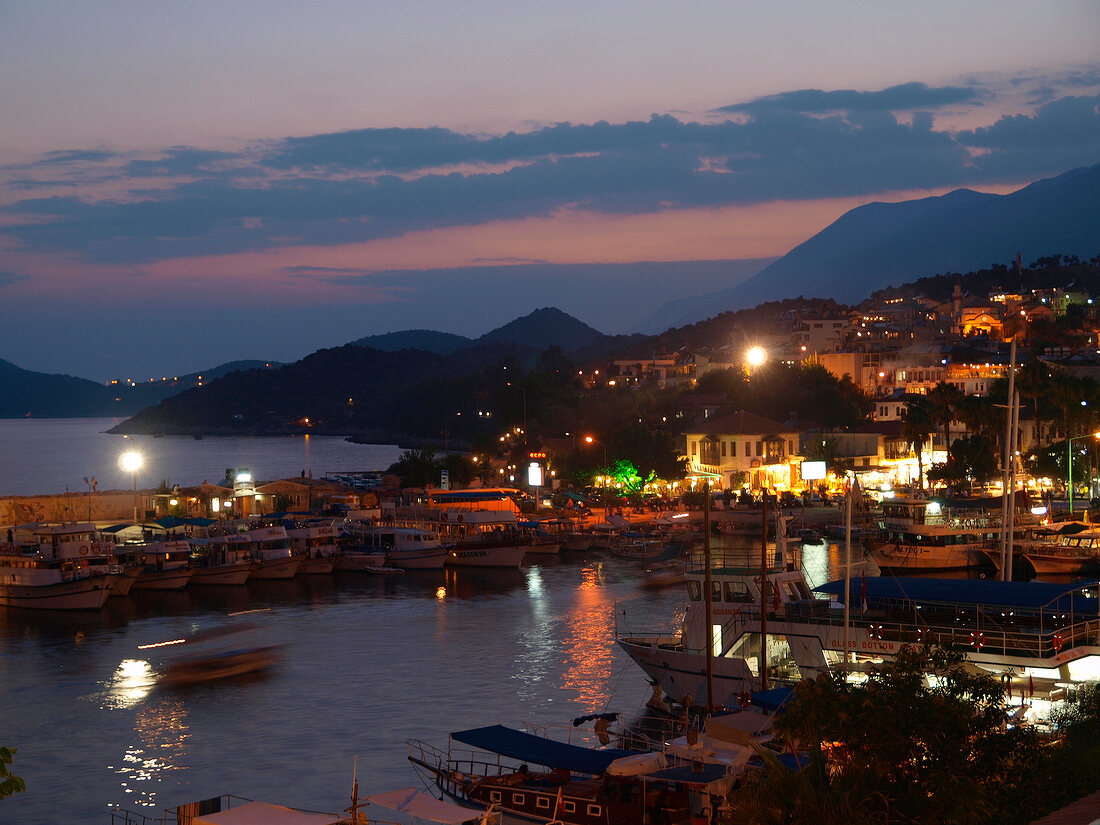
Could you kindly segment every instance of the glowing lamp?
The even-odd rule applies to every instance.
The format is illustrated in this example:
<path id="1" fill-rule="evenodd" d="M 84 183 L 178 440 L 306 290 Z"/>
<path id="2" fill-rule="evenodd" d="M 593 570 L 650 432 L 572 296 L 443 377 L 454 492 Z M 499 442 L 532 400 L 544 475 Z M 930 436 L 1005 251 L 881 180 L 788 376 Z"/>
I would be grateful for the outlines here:
<path id="1" fill-rule="evenodd" d="M 143 459 L 140 453 L 136 451 L 127 451 L 120 456 L 119 461 L 119 466 L 124 472 L 135 473 L 143 467 Z"/>

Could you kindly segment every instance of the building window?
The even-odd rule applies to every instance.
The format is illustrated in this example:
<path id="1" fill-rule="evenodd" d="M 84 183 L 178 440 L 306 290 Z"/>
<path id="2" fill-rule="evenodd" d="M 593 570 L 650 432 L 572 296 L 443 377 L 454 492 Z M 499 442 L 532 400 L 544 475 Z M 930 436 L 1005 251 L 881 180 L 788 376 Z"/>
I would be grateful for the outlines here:
<path id="1" fill-rule="evenodd" d="M 762 443 L 761 441 L 756 441 L 756 454 L 758 457 L 763 456 Z"/>
<path id="2" fill-rule="evenodd" d="M 722 440 L 721 445 L 721 452 L 722 458 L 726 456 L 727 447 L 726 449 L 726 442 Z"/>
<path id="3" fill-rule="evenodd" d="M 730 441 L 730 456 L 735 458 L 737 455 L 737 441 Z"/>
<path id="4" fill-rule="evenodd" d="M 698 443 L 692 440 L 691 445 L 691 453 L 692 457 L 697 455 L 697 445 Z"/>

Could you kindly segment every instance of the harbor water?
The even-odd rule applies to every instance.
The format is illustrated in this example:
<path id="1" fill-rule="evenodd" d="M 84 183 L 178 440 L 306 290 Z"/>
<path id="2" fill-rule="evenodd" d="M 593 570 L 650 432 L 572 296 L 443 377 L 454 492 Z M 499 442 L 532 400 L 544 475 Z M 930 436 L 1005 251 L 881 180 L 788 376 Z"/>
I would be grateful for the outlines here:
<path id="1" fill-rule="evenodd" d="M 0 746 L 19 748 L 12 767 L 28 789 L 0 802 L 0 823 L 108 823 L 110 805 L 153 816 L 172 806 L 225 793 L 334 813 L 348 806 L 356 758 L 361 796 L 420 783 L 406 758 L 409 737 L 446 746 L 448 732 L 490 724 L 568 726 L 573 717 L 601 710 L 637 715 L 652 691 L 645 677 L 614 644 L 616 624 L 674 630 L 687 600 L 680 586 L 655 592 L 639 589 L 645 563 L 591 553 L 550 558 L 531 557 L 521 570 L 447 570 L 384 575 L 347 573 L 174 592 L 138 592 L 111 600 L 102 612 L 73 614 L 0 609 Z M 174 646 L 155 645 L 218 629 L 237 629 L 254 644 L 281 645 L 281 662 L 267 674 L 169 690 L 154 681 L 175 654 Z M 300 448 L 276 439 L 238 459 L 254 467 L 301 464 Z M 823 581 L 839 566 L 839 548 L 824 544 L 806 547 L 802 564 L 813 584 Z M 163 475 L 184 485 L 239 461 L 213 458 L 213 470 L 190 464 L 169 467 L 165 449 Z M 311 442 L 314 467 L 369 469 L 357 455 L 342 466 L 338 439 L 322 465 Z M 72 458 L 38 457 L 55 468 Z M 42 430 L 37 437 L 47 446 L 60 440 Z M 19 448 L 3 444 L 3 455 L 17 454 Z M 218 438 L 186 446 L 218 445 Z M 746 562 L 758 551 L 745 549 Z M 75 425 L 56 422 L 59 431 Z"/>
<path id="2" fill-rule="evenodd" d="M 85 479 L 97 478 L 97 490 L 130 489 L 134 479 L 117 465 L 120 454 L 136 447 L 145 460 L 136 480 L 140 489 L 156 488 L 162 481 L 186 487 L 221 481 L 226 469 L 248 468 L 259 481 L 264 482 L 306 474 L 318 478 L 333 472 L 384 470 L 402 454 L 398 446 L 352 444 L 342 437 L 305 435 L 264 437 L 252 436 L 211 436 L 198 440 L 189 436 L 136 436 L 131 440 L 105 432 L 121 419 L 96 418 L 88 419 L 0 419 L 0 496 L 87 492 L 89 488 Z"/>

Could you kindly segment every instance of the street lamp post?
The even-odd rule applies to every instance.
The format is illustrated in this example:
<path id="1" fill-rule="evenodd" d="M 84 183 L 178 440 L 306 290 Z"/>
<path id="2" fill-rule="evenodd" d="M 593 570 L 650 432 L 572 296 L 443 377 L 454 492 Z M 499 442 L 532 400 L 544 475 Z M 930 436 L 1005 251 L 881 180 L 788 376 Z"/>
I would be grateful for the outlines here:
<path id="1" fill-rule="evenodd" d="M 1074 437 L 1067 438 L 1067 470 L 1068 482 L 1067 486 L 1068 492 L 1069 515 L 1073 515 L 1073 493 L 1072 460 L 1073 456 L 1072 449 L 1072 442 L 1089 438 L 1095 438 L 1100 439 L 1100 431 L 1095 433 Z"/>
<path id="2" fill-rule="evenodd" d="M 603 450 L 603 459 L 605 479 L 604 484 L 604 491 L 603 495 L 605 508 L 605 517 L 610 515 L 610 503 L 608 498 L 607 461 L 607 445 L 591 436 L 585 436 L 585 442 L 591 444 L 598 444 L 602 446 Z"/>
<path id="3" fill-rule="evenodd" d="M 134 508 L 134 522 L 139 524 L 138 513 L 139 508 L 137 486 L 137 472 L 143 465 L 143 459 L 140 453 L 135 449 L 122 453 L 119 459 L 119 466 L 124 472 L 128 472 L 132 474 L 133 484 Z M 137 446 L 132 437 L 125 435 L 123 437 L 128 439 Z"/>
<path id="4" fill-rule="evenodd" d="M 600 444 L 603 448 L 603 459 L 604 469 L 607 470 L 607 451 L 606 444 L 590 436 L 586 436 L 585 439 L 586 443 L 593 444 Z"/>

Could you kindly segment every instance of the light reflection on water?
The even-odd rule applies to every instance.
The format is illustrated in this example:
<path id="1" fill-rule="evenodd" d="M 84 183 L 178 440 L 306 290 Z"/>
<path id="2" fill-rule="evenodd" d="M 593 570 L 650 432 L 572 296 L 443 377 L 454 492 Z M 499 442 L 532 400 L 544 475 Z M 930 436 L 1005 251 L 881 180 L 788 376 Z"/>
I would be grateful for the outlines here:
<path id="1" fill-rule="evenodd" d="M 0 744 L 19 749 L 14 767 L 29 790 L 3 801 L 4 822 L 36 823 L 103 821 L 102 811 L 110 803 L 148 811 L 225 793 L 318 810 L 339 810 L 347 805 L 352 762 L 358 756 L 361 794 L 376 793 L 417 783 L 406 759 L 408 737 L 445 745 L 448 732 L 497 723 L 518 727 L 527 722 L 560 727 L 577 715 L 601 711 L 638 712 L 651 692 L 645 677 L 614 644 L 615 608 L 644 614 L 674 630 L 687 600 L 682 588 L 641 591 L 643 564 L 594 554 L 543 561 L 515 570 L 422 571 L 390 576 L 364 575 L 315 576 L 177 594 L 171 599 L 151 592 L 111 601 L 101 616 L 51 616 L 0 609 Z M 233 620 L 227 615 L 247 611 L 266 636 L 263 642 L 285 644 L 285 658 L 269 676 L 171 691 L 148 685 L 146 676 L 159 668 L 160 650 L 138 651 L 139 645 L 176 638 Z M 836 550 L 809 552 L 813 564 L 832 567 Z M 294 783 L 287 783 L 287 759 L 293 763 Z"/>
<path id="2" fill-rule="evenodd" d="M 135 659 L 124 659 L 119 665 L 115 672 L 105 685 L 101 707 L 106 710 L 130 708 L 140 703 L 155 686 L 155 675 L 148 661 Z"/>
<path id="3" fill-rule="evenodd" d="M 186 769 L 185 759 L 188 749 L 189 729 L 185 722 L 188 710 L 179 696 L 159 696 L 153 701 L 138 709 L 135 719 L 134 732 L 138 741 L 127 747 L 122 765 L 111 769 L 119 776 L 123 807 L 131 806 L 151 808 L 159 805 L 158 792 L 167 773 Z"/>
<path id="4" fill-rule="evenodd" d="M 614 650 L 614 606 L 600 582 L 601 564 L 596 563 L 582 567 L 580 584 L 576 588 L 577 600 L 565 618 L 565 631 L 562 643 L 566 650 L 562 686 L 576 692 L 577 700 L 587 713 L 605 709 L 611 697 L 613 686 L 610 680 L 615 659 Z"/>

